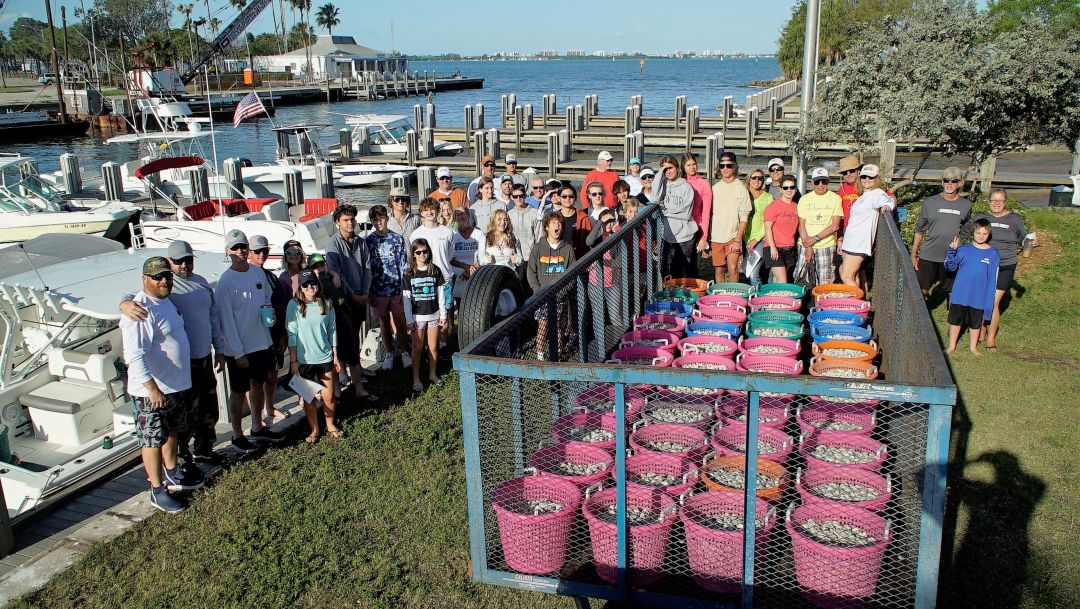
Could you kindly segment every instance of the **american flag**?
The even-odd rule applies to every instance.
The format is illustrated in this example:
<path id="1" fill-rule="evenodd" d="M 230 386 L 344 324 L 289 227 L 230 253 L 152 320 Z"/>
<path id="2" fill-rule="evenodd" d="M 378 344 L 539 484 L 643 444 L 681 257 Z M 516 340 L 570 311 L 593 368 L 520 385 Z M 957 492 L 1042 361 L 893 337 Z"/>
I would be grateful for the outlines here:
<path id="1" fill-rule="evenodd" d="M 242 122 L 247 119 L 266 112 L 265 108 L 262 103 L 258 95 L 254 92 L 246 95 L 238 104 L 235 110 L 233 118 L 233 124 L 235 128 Z"/>

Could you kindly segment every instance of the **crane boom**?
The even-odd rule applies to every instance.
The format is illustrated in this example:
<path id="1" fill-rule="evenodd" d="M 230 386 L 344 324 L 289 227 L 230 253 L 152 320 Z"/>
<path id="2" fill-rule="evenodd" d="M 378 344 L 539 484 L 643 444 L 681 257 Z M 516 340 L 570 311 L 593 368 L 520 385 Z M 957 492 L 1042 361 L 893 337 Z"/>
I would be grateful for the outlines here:
<path id="1" fill-rule="evenodd" d="M 181 77 L 181 81 L 187 86 L 197 75 L 213 61 L 228 50 L 248 27 L 273 0 L 252 0 L 240 13 L 215 39 L 212 43 L 209 50 L 200 57 Z"/>

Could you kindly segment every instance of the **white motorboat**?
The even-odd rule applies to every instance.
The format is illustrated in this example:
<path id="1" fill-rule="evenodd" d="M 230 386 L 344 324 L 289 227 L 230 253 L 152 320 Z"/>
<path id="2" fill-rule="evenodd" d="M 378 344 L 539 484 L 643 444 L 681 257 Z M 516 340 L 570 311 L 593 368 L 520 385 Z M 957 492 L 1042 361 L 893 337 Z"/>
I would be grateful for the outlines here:
<path id="1" fill-rule="evenodd" d="M 137 206 L 122 202 L 105 202 L 94 199 L 67 199 L 38 176 L 33 158 L 6 154 L 0 156 L 0 247 L 22 242 L 44 234 L 58 232 L 96 235 L 114 238 L 122 235 L 135 214 L 142 210 Z"/>
<path id="2" fill-rule="evenodd" d="M 314 176 L 314 164 L 328 160 L 319 142 L 318 133 L 325 125 L 298 124 L 273 128 L 277 138 L 277 166 L 263 166 L 244 169 L 245 182 L 248 175 L 257 175 L 263 172 L 284 171 L 284 168 L 299 167 L 306 172 L 310 171 Z M 344 163 L 333 165 L 336 187 L 366 186 L 386 182 L 396 173 L 415 174 L 417 168 L 413 166 L 387 163 L 369 164 Z"/>
<path id="3" fill-rule="evenodd" d="M 76 490 L 130 463 L 138 454 L 131 400 L 126 394 L 118 305 L 122 297 L 140 289 L 141 265 L 148 256 L 165 254 L 165 250 L 123 250 L 55 263 L 0 279 L 0 325 L 4 326 L 0 344 L 0 471 L 8 515 L 15 524 Z M 213 284 L 228 265 L 223 258 L 207 256 L 199 259 L 199 273 Z"/>
<path id="4" fill-rule="evenodd" d="M 398 155 L 403 158 L 407 153 L 407 132 L 416 129 L 405 115 L 353 114 L 346 116 L 346 125 L 352 127 L 351 139 L 353 153 L 360 153 L 361 128 L 366 127 L 368 131 L 369 150 L 374 154 Z M 463 149 L 461 145 L 440 140 L 435 140 L 434 145 L 435 156 L 452 156 L 460 153 Z"/>

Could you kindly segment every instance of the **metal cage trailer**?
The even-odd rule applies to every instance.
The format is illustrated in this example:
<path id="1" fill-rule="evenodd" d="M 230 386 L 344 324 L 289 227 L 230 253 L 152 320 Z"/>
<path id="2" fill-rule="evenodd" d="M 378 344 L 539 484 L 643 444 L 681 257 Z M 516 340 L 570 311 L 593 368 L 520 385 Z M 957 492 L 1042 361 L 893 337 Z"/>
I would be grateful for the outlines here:
<path id="1" fill-rule="evenodd" d="M 872 314 L 863 331 L 875 341 L 862 369 L 881 372 L 853 378 L 801 374 L 802 361 L 747 349 L 751 343 L 737 323 L 703 353 L 711 325 L 697 313 L 724 298 L 704 299 L 709 291 L 723 295 L 725 284 L 665 281 L 660 272 L 664 216 L 651 204 L 508 317 L 498 316 L 500 295 L 521 292 L 510 272 L 477 273 L 463 300 L 463 316 L 493 324 L 453 359 L 460 374 L 472 573 L 477 581 L 574 597 L 580 607 L 598 598 L 629 606 L 781 608 L 803 607 L 934 608 L 936 601 L 951 417 L 957 394 L 894 220 L 881 217 L 872 269 Z M 696 292 L 671 310 L 687 317 L 639 316 L 682 288 Z M 751 311 L 747 336 L 776 321 L 798 321 L 798 312 Z M 745 313 L 736 297 L 730 315 L 737 320 Z M 810 353 L 809 331 L 796 349 Z M 663 335 L 689 329 L 693 339 Z M 816 314 L 816 321 L 846 316 Z"/>

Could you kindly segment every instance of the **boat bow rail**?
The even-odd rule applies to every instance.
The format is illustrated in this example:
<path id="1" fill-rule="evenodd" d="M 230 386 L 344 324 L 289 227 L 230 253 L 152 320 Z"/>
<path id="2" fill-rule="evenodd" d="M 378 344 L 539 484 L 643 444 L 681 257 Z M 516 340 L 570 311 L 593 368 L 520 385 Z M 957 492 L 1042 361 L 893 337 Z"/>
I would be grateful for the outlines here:
<path id="1" fill-rule="evenodd" d="M 488 330 L 453 358 L 460 376 L 472 573 L 476 581 L 543 592 L 668 607 L 803 607 L 855 603 L 882 608 L 935 607 L 951 419 L 956 391 L 894 220 L 882 217 L 875 247 L 873 293 L 875 337 L 883 354 L 880 379 L 870 380 L 649 366 L 665 358 L 659 354 L 641 366 L 625 351 L 612 355 L 648 297 L 663 287 L 660 264 L 663 217 L 658 205 L 650 205 L 517 311 Z M 822 458 L 839 458 L 828 487 L 805 476 Z M 818 488 L 857 490 L 864 501 L 824 500 Z M 594 481 L 606 490 L 583 488 Z M 571 500 L 556 498 L 558 488 Z"/>

